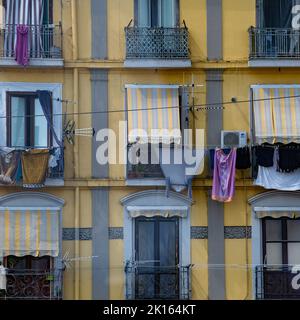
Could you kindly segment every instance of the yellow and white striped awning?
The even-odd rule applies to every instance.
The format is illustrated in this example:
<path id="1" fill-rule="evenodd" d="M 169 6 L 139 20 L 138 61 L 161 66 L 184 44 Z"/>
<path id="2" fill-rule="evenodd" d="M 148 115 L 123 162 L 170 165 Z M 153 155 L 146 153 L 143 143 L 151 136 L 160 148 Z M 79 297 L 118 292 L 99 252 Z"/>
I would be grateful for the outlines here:
<path id="1" fill-rule="evenodd" d="M 128 135 L 128 142 L 131 143 L 137 142 L 144 143 L 157 143 L 161 142 L 165 143 L 169 143 L 173 142 L 177 144 L 181 143 L 180 119 L 179 114 L 179 87 L 169 85 L 161 86 L 139 85 L 126 85 L 127 105 Z"/>
<path id="2" fill-rule="evenodd" d="M 300 138 L 300 86 L 281 85 L 265 86 L 258 86 L 252 86 L 253 94 L 253 107 L 254 115 L 255 137 L 257 143 L 270 142 L 272 143 L 277 142 L 299 142 Z"/>
<path id="3" fill-rule="evenodd" d="M 21 257 L 23 256 L 30 255 L 35 257 L 48 256 L 57 257 L 59 254 L 59 210 L 47 209 L 40 209 L 30 208 L 26 209 L 14 208 L 0 208 L 0 256 L 7 256 L 12 255 Z"/>

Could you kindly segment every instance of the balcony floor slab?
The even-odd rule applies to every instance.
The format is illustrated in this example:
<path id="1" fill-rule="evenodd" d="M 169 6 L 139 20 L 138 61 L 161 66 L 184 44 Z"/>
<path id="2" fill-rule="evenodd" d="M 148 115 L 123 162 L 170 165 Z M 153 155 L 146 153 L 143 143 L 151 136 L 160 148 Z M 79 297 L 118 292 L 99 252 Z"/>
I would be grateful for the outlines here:
<path id="1" fill-rule="evenodd" d="M 258 68 L 280 68 L 280 67 L 284 68 L 284 67 L 288 68 L 293 67 L 300 67 L 300 59 L 278 59 L 274 58 L 272 59 L 253 59 L 249 60 L 248 65 L 249 67 Z"/>
<path id="2" fill-rule="evenodd" d="M 152 69 L 173 68 L 189 68 L 193 65 L 192 64 L 190 59 L 147 59 L 140 58 L 136 59 L 126 59 L 124 63 L 124 67 L 127 68 L 146 68 Z"/>

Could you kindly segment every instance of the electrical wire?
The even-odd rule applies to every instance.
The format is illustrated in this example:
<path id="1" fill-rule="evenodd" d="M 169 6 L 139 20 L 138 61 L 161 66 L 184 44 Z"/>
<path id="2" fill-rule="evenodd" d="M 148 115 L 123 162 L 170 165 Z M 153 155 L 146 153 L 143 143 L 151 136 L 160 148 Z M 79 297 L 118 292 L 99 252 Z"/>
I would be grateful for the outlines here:
<path id="1" fill-rule="evenodd" d="M 180 106 L 163 107 L 141 108 L 128 110 L 122 109 L 111 110 L 103 111 L 97 111 L 75 112 L 59 113 L 51 114 L 52 117 L 57 116 L 65 116 L 70 115 L 68 116 L 74 115 L 72 116 L 89 115 L 100 114 L 119 113 L 136 112 L 154 110 L 176 109 L 181 108 L 189 108 L 190 110 L 195 109 L 195 111 L 225 109 L 225 108 L 221 106 L 228 105 L 254 102 L 265 101 L 277 100 L 293 98 L 299 98 L 300 95 L 295 95 L 291 96 L 286 96 L 267 98 L 247 100 L 218 102 L 213 103 L 199 104 L 191 106 L 184 106 L 178 105 Z M 44 115 L 18 115 L 14 116 L 10 115 L 0 116 L 0 119 L 15 118 L 40 117 L 44 117 Z M 216 105 L 219 106 L 221 107 L 216 107 Z"/>

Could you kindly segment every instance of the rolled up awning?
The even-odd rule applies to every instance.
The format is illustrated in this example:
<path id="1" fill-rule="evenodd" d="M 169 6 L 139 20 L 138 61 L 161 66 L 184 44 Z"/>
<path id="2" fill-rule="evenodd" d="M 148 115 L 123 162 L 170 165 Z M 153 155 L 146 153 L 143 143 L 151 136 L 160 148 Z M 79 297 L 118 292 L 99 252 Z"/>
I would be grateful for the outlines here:
<path id="1" fill-rule="evenodd" d="M 7 256 L 12 255 L 21 257 L 23 256 L 30 255 L 35 257 L 48 256 L 57 257 L 59 253 L 59 209 L 49 209 L 45 208 L 41 209 L 31 208 L 0 208 L 0 256 Z"/>
<path id="2" fill-rule="evenodd" d="M 300 86 L 291 86 L 285 85 L 267 86 L 252 86 L 253 94 L 253 109 L 254 117 L 255 137 L 256 143 L 270 142 L 272 143 L 277 142 L 289 143 L 287 142 L 300 142 Z"/>
<path id="3" fill-rule="evenodd" d="M 129 206 L 126 208 L 131 218 L 136 218 L 142 216 L 150 218 L 153 217 L 158 216 L 167 218 L 176 216 L 184 218 L 187 217 L 188 211 L 188 207 L 186 206 L 170 206 L 172 207 L 164 206 L 153 206 L 149 205 L 151 206 Z"/>
<path id="4" fill-rule="evenodd" d="M 177 144 L 181 142 L 180 120 L 179 113 L 179 86 L 152 86 L 146 85 L 142 86 L 138 85 L 126 85 L 127 101 L 128 136 L 128 143 L 133 143 L 138 141 L 142 143 L 160 143 L 158 142 L 168 143 L 173 142 Z"/>

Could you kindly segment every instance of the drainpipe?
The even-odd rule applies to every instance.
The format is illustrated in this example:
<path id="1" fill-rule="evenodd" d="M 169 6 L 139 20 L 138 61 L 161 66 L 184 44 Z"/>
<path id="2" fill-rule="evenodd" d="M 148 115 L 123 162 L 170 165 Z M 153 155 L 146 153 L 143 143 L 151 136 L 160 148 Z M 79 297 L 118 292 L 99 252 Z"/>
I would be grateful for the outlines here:
<path id="1" fill-rule="evenodd" d="M 75 192 L 75 215 L 74 219 L 75 231 L 75 258 L 77 258 L 75 261 L 74 284 L 74 299 L 79 301 L 80 297 L 80 262 L 78 258 L 80 257 L 80 242 L 79 238 L 80 218 L 80 191 L 79 187 L 76 187 Z M 73 60 L 75 63 L 78 59 L 78 50 L 77 27 L 77 0 L 72 0 L 71 3 L 72 27 L 72 48 Z M 79 68 L 75 67 L 73 73 L 73 91 L 74 111 L 74 120 L 78 128 L 79 124 L 79 119 L 78 115 L 79 109 L 79 96 L 78 92 L 79 86 L 79 74 L 78 69 Z M 75 179 L 79 177 L 79 160 L 78 137 L 75 136 L 74 151 L 74 157 Z"/>

